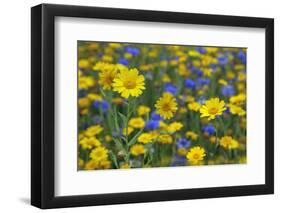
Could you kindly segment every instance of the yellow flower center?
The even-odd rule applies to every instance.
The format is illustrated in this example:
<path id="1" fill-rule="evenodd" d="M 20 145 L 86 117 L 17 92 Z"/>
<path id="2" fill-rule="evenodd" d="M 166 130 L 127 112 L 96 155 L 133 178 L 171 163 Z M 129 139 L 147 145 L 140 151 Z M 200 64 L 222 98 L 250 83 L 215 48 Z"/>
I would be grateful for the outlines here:
<path id="1" fill-rule="evenodd" d="M 136 82 L 131 80 L 126 80 L 124 83 L 124 87 L 127 89 L 132 89 L 136 87 Z"/>
<path id="2" fill-rule="evenodd" d="M 169 103 L 164 103 L 162 107 L 162 110 L 165 111 L 170 111 L 171 108 Z"/>
<path id="3" fill-rule="evenodd" d="M 209 114 L 216 114 L 218 112 L 218 108 L 213 107 L 208 110 Z"/>
<path id="4" fill-rule="evenodd" d="M 98 151 L 95 153 L 97 157 L 101 157 L 103 154 L 103 152 L 102 151 Z"/>
<path id="5" fill-rule="evenodd" d="M 199 153 L 198 155 L 197 153 L 193 155 L 193 158 L 197 160 L 198 158 L 199 160 L 200 155 L 199 157 Z"/>

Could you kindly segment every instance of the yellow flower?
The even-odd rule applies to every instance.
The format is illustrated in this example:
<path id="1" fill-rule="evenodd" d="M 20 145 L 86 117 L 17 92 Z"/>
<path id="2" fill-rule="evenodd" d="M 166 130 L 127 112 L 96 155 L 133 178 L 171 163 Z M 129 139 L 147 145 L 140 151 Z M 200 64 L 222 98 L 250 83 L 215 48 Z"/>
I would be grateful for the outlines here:
<path id="1" fill-rule="evenodd" d="M 194 140 L 194 141 L 198 139 L 198 134 L 194 133 L 196 132 L 191 131 L 187 131 L 185 135 L 187 136 L 185 137 L 192 139 L 190 140 Z"/>
<path id="2" fill-rule="evenodd" d="M 173 133 L 181 129 L 182 129 L 183 125 L 182 123 L 178 122 L 174 122 L 172 123 L 167 127 L 167 131 L 170 133 Z"/>
<path id="3" fill-rule="evenodd" d="M 130 119 L 129 123 L 129 127 L 130 126 L 134 128 L 143 128 L 145 125 L 145 120 L 144 122 L 143 118 L 139 117 L 135 118 Z"/>
<path id="4" fill-rule="evenodd" d="M 221 138 L 220 141 L 220 145 L 226 149 L 234 149 L 239 147 L 239 145 L 238 141 L 234 140 L 231 136 L 225 136 Z"/>
<path id="5" fill-rule="evenodd" d="M 212 98 L 208 100 L 207 100 L 205 104 L 200 108 L 201 117 L 208 117 L 208 121 L 209 120 L 215 119 L 216 116 L 221 115 L 222 115 L 223 111 L 225 111 L 226 110 L 225 103 L 222 99 L 220 102 L 219 98 Z"/>
<path id="6" fill-rule="evenodd" d="M 188 108 L 193 111 L 198 112 L 199 111 L 201 106 L 200 103 L 197 102 L 193 102 L 188 104 Z"/>
<path id="7" fill-rule="evenodd" d="M 130 169 L 131 168 L 129 164 L 127 163 L 125 163 L 121 165 L 120 168 L 123 169 Z"/>
<path id="8" fill-rule="evenodd" d="M 144 144 L 151 142 L 152 142 L 153 138 L 153 136 L 151 134 L 147 133 L 143 133 L 138 137 L 137 141 L 138 139 L 138 142 L 140 142 Z"/>
<path id="9" fill-rule="evenodd" d="M 134 144 L 136 145 L 133 145 L 130 149 L 131 154 L 135 156 L 137 156 L 141 155 L 145 153 L 145 149 L 143 145 L 139 144 Z"/>
<path id="10" fill-rule="evenodd" d="M 93 149 L 91 148 L 96 147 L 101 146 L 101 142 L 96 138 L 95 137 L 91 137 L 89 138 L 85 137 L 79 141 L 79 143 L 82 147 L 84 149 Z"/>
<path id="11" fill-rule="evenodd" d="M 177 110 L 177 103 L 175 97 L 170 93 L 164 93 L 162 97 L 159 98 L 155 105 L 157 114 L 158 114 L 165 119 L 169 119 L 173 117 L 173 115 Z"/>
<path id="12" fill-rule="evenodd" d="M 93 125 L 95 126 L 91 126 L 86 129 L 85 134 L 87 137 L 91 137 L 97 135 L 104 130 L 103 129 L 100 125 Z"/>
<path id="13" fill-rule="evenodd" d="M 90 103 L 89 99 L 85 97 L 83 98 L 79 98 L 78 102 L 79 106 L 79 108 L 84 108 L 89 107 Z"/>
<path id="14" fill-rule="evenodd" d="M 187 96 L 186 98 L 186 102 L 189 103 L 191 103 L 195 101 L 195 98 L 192 96 Z"/>
<path id="15" fill-rule="evenodd" d="M 104 147 L 98 147 L 94 149 L 93 149 L 90 154 L 90 158 L 95 161 L 98 162 L 100 162 L 107 159 L 108 157 L 108 150 Z"/>
<path id="16" fill-rule="evenodd" d="M 224 86 L 228 85 L 227 81 L 223 79 L 219 79 L 218 83 Z"/>
<path id="17" fill-rule="evenodd" d="M 142 93 L 145 88 L 145 79 L 143 75 L 139 75 L 139 74 L 138 70 L 134 68 L 134 69 L 127 70 L 129 69 L 124 69 L 120 70 L 120 72 L 113 81 L 114 81 L 112 85 L 113 87 L 113 91 L 115 91 L 121 94 L 122 97 L 127 98 L 130 96 L 137 97 L 142 94 Z"/>
<path id="18" fill-rule="evenodd" d="M 88 60 L 86 59 L 80 59 L 78 63 L 78 67 L 81 68 L 88 68 L 90 64 Z"/>
<path id="19" fill-rule="evenodd" d="M 229 109 L 231 113 L 231 114 L 236 115 L 242 116 L 246 115 L 246 111 L 240 107 L 236 105 L 230 104 L 228 104 Z"/>
<path id="20" fill-rule="evenodd" d="M 187 152 L 188 151 L 184 148 L 180 148 L 177 150 L 177 154 L 181 156 L 186 156 Z"/>
<path id="21" fill-rule="evenodd" d="M 142 105 L 138 107 L 137 111 L 139 116 L 145 115 L 149 113 L 150 112 L 150 108 L 146 106 Z"/>
<path id="22" fill-rule="evenodd" d="M 99 73 L 99 79 L 100 77 L 99 84 L 101 84 L 102 85 L 104 90 L 110 90 L 112 86 L 113 80 L 117 75 L 117 70 L 114 66 L 112 69 L 108 69 L 104 70 Z"/>
<path id="23" fill-rule="evenodd" d="M 205 149 L 199 146 L 194 146 L 196 147 L 191 148 L 188 152 L 186 156 L 186 157 L 191 164 L 194 165 L 200 163 L 200 161 L 204 160 L 205 155 L 206 157 L 205 150 Z"/>
<path id="24" fill-rule="evenodd" d="M 158 137 L 158 142 L 164 144 L 172 144 L 173 143 L 173 139 L 171 135 L 165 134 L 161 135 Z"/>
<path id="25" fill-rule="evenodd" d="M 80 78 L 79 76 L 78 87 L 80 89 L 89 89 L 87 88 L 91 87 L 95 85 L 95 82 L 93 78 L 91 77 L 87 77 L 81 76 Z"/>
<path id="26" fill-rule="evenodd" d="M 108 142 L 108 143 L 113 141 L 112 137 L 110 135 L 106 135 L 105 137 L 105 141 Z"/>
<path id="27" fill-rule="evenodd" d="M 122 132 L 124 136 L 125 135 L 126 137 L 126 135 L 130 135 L 134 130 L 135 129 L 129 126 L 126 128 L 124 128 Z"/>
<path id="28" fill-rule="evenodd" d="M 98 162 L 94 160 L 90 160 L 90 161 L 86 163 L 85 168 L 87 170 L 91 170 L 99 168 L 98 167 Z"/>
<path id="29" fill-rule="evenodd" d="M 94 65 L 92 69 L 95 71 L 101 71 L 109 69 L 113 69 L 112 68 L 113 65 L 108 63 L 103 62 L 99 62 Z"/>
<path id="30" fill-rule="evenodd" d="M 229 101 L 230 101 L 231 104 L 239 105 L 244 103 L 246 99 L 246 95 L 244 93 L 240 93 L 242 94 L 239 94 L 235 96 L 230 97 Z"/>
<path id="31" fill-rule="evenodd" d="M 88 100 L 95 101 L 102 101 L 102 97 L 99 95 L 94 93 L 90 93 L 86 96 L 90 99 Z"/>
<path id="32" fill-rule="evenodd" d="M 210 140 L 210 143 L 215 144 L 217 140 L 218 139 L 214 136 L 211 136 L 209 140 Z"/>
<path id="33" fill-rule="evenodd" d="M 107 160 L 102 160 L 99 165 L 99 167 L 103 169 L 107 169 L 111 168 L 111 161 Z"/>

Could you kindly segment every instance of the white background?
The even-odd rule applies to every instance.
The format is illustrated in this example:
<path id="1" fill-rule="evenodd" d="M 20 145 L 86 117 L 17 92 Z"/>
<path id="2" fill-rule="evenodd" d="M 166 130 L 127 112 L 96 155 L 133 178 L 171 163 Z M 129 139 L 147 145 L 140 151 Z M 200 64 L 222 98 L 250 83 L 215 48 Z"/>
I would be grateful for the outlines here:
<path id="1" fill-rule="evenodd" d="M 190 25 L 140 22 L 84 19 L 58 17 L 56 21 L 55 30 L 56 34 L 55 38 L 56 56 L 55 60 L 56 82 L 56 114 L 55 161 L 56 168 L 55 189 L 55 195 L 59 196 L 72 195 L 143 191 L 191 188 L 197 188 L 227 186 L 259 184 L 265 184 L 264 160 L 265 116 L 265 30 L 261 29 L 246 28 Z M 222 46 L 247 47 L 247 164 L 239 165 L 224 165 L 193 167 L 160 168 L 146 169 L 93 171 L 77 172 L 77 84 L 77 40 L 135 42 L 157 43 Z"/>
<path id="2" fill-rule="evenodd" d="M 0 118 L 1 130 L 1 149 L 0 159 L 1 164 L 0 187 L 1 212 L 37 212 L 41 211 L 28 205 L 30 193 L 30 92 L 30 7 L 37 4 L 41 3 L 41 1 L 30 0 L 28 1 L 3 1 L 1 5 L 1 17 L 0 21 L 1 31 L 0 48 L 1 76 L 0 80 L 1 102 Z M 234 15 L 254 16 L 275 17 L 275 56 L 276 60 L 275 65 L 275 92 L 275 129 L 276 133 L 275 140 L 275 169 L 276 173 L 275 178 L 275 195 L 195 200 L 189 201 L 179 201 L 155 203 L 106 206 L 100 207 L 91 207 L 67 209 L 49 210 L 52 212 L 91 212 L 95 211 L 104 212 L 143 212 L 147 211 L 166 212 L 176 211 L 185 212 L 238 212 L 255 211 L 266 212 L 280 209 L 281 189 L 281 171 L 280 164 L 281 160 L 280 143 L 281 138 L 279 134 L 281 125 L 280 115 L 281 101 L 280 97 L 281 86 L 276 84 L 281 80 L 280 71 L 281 63 L 279 59 L 281 54 L 280 38 L 281 36 L 281 20 L 280 7 L 277 1 L 251 1 L 239 0 L 227 1 L 223 0 L 203 1 L 193 1 L 181 0 L 166 1 L 160 0 L 148 1 L 110 0 L 104 1 L 84 0 L 76 1 L 72 0 L 50 1 L 45 0 L 46 3 L 78 4 L 100 6 L 179 11 Z"/>

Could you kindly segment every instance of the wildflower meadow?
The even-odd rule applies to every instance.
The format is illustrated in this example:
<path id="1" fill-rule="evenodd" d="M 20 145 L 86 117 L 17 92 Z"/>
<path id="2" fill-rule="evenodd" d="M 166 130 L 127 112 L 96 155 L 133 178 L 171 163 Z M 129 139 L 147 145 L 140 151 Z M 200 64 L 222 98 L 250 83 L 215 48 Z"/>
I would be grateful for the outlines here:
<path id="1" fill-rule="evenodd" d="M 235 47 L 213 47 L 152 44 L 119 43 L 103 42 L 78 41 L 78 170 L 121 169 L 161 167 L 237 164 L 246 164 L 246 48 Z"/>

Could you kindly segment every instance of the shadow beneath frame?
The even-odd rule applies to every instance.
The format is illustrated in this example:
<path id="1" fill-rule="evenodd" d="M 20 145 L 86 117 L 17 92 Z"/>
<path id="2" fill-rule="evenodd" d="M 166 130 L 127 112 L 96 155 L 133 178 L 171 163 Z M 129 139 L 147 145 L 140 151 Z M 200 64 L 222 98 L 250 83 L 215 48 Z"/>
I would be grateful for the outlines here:
<path id="1" fill-rule="evenodd" d="M 26 197 L 22 197 L 24 198 L 19 198 L 19 201 L 27 205 L 30 205 L 30 199 Z"/>

